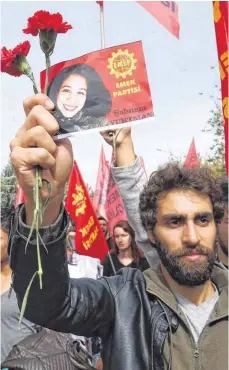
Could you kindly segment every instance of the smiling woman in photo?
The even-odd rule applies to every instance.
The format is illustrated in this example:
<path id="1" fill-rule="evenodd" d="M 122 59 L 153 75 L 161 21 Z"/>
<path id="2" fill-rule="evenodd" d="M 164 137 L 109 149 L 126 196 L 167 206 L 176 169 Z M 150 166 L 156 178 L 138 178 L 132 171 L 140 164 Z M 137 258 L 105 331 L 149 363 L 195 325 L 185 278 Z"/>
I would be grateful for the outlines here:
<path id="1" fill-rule="evenodd" d="M 93 68 L 85 64 L 76 64 L 62 70 L 62 71 L 55 76 L 50 85 L 48 91 L 48 95 L 52 100 L 56 107 L 56 111 L 54 112 L 54 116 L 57 120 L 60 126 L 59 134 L 69 133 L 109 125 L 106 116 L 110 111 L 112 103 L 110 94 L 105 87 L 101 78 Z"/>

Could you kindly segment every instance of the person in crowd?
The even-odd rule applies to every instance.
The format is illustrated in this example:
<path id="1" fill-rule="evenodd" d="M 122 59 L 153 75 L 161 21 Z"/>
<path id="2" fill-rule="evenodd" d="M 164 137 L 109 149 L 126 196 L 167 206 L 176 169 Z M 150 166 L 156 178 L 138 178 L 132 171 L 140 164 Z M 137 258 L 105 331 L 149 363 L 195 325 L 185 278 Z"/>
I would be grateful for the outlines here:
<path id="1" fill-rule="evenodd" d="M 223 193 L 224 209 L 224 216 L 221 222 L 219 223 L 218 228 L 218 242 L 219 240 L 218 247 L 218 258 L 221 263 L 228 269 L 228 179 L 225 175 L 223 178 L 221 178 L 219 182 Z"/>
<path id="2" fill-rule="evenodd" d="M 128 221 L 135 233 L 136 244 L 146 258 L 150 266 L 155 266 L 159 263 L 159 258 L 155 247 L 150 244 L 147 231 L 143 228 L 139 211 L 139 198 L 140 194 L 148 180 L 146 173 L 142 165 L 140 157 L 136 156 L 131 135 L 131 127 L 126 127 L 119 130 L 111 130 L 105 131 L 101 134 L 106 142 L 110 145 L 113 146 L 115 139 L 115 156 L 116 160 L 114 164 L 111 166 L 114 179 L 117 185 L 124 204 L 128 219 Z"/>
<path id="3" fill-rule="evenodd" d="M 206 167 L 189 168 L 169 163 L 152 173 L 140 196 L 139 211 L 143 226 L 148 236 L 148 249 L 153 248 L 157 251 L 160 263 L 142 273 L 139 269 L 122 268 L 117 275 L 96 280 L 86 278 L 76 279 L 69 279 L 66 257 L 66 232 L 68 225 L 68 217 L 63 205 L 64 189 L 71 172 L 73 161 L 71 144 L 69 140 L 53 141 L 51 135 L 55 135 L 59 128 L 57 122 L 47 108 L 47 97 L 41 94 L 25 99 L 24 106 L 28 115 L 25 123 L 11 142 L 11 160 L 15 169 L 19 183 L 26 195 L 26 204 L 18 207 L 13 217 L 9 243 L 10 263 L 13 273 L 13 286 L 16 292 L 19 305 L 21 307 L 26 288 L 37 267 L 36 250 L 29 245 L 27 253 L 23 254 L 33 217 L 34 207 L 32 192 L 35 179 L 34 166 L 40 165 L 44 169 L 43 176 L 51 181 L 52 185 L 51 199 L 44 213 L 40 233 L 48 248 L 48 255 L 43 247 L 41 253 L 43 272 L 43 288 L 40 289 L 38 280 L 34 281 L 29 294 L 25 313 L 25 317 L 36 323 L 58 331 L 63 331 L 86 336 L 99 336 L 104 344 L 102 355 L 104 370 L 198 369 L 206 370 L 227 369 L 228 363 L 228 279 L 226 271 L 215 265 L 217 224 L 221 221 L 224 212 L 221 189 Z M 41 199 L 48 197 L 48 190 L 44 186 L 41 190 Z M 133 168 L 136 160 L 136 155 L 132 164 Z"/>
<path id="4" fill-rule="evenodd" d="M 107 220 L 103 217 L 103 216 L 99 215 L 98 216 L 99 223 L 106 239 L 109 250 L 109 251 L 113 251 L 115 246 L 114 241 L 111 235 L 110 236 L 110 232 Z"/>
<path id="5" fill-rule="evenodd" d="M 106 276 L 112 276 L 116 274 L 120 269 L 125 267 L 138 268 L 143 271 L 149 268 L 149 265 L 147 261 L 144 257 L 140 257 L 139 251 L 136 244 L 134 231 L 131 227 L 127 221 L 119 221 L 114 227 L 113 231 L 115 246 L 115 251 L 110 253 L 110 257 L 106 255 L 106 257 L 102 264 L 104 268 L 103 275 Z M 112 263 L 110 260 L 111 257 Z"/>
<path id="6" fill-rule="evenodd" d="M 76 64 L 65 68 L 55 76 L 50 85 L 48 91 L 49 96 L 55 104 L 56 108 L 53 114 L 60 126 L 59 134 L 62 134 L 104 126 L 108 124 L 106 116 L 111 110 L 111 97 L 101 78 L 95 69 L 86 64 Z"/>
<path id="7" fill-rule="evenodd" d="M 37 332 L 37 325 L 23 318 L 20 329 L 19 331 L 19 322 L 20 312 L 18 306 L 16 295 L 14 291 L 11 287 L 12 275 L 11 269 L 9 265 L 9 260 L 7 252 L 8 242 L 8 237 L 10 225 L 10 214 L 6 215 L 2 208 L 0 233 L 1 249 L 1 363 L 5 360 L 7 356 L 10 352 L 15 344 L 19 343 L 22 340 L 31 334 Z"/>

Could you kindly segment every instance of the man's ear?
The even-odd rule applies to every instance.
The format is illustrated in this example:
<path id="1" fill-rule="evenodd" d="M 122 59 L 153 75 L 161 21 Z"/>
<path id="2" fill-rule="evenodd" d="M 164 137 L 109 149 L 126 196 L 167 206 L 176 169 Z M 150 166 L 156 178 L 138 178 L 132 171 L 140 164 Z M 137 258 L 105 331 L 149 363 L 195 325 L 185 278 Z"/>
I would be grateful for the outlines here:
<path id="1" fill-rule="evenodd" d="M 147 232 L 150 240 L 152 244 L 155 244 L 156 243 L 155 240 L 154 236 L 151 230 L 147 229 Z"/>

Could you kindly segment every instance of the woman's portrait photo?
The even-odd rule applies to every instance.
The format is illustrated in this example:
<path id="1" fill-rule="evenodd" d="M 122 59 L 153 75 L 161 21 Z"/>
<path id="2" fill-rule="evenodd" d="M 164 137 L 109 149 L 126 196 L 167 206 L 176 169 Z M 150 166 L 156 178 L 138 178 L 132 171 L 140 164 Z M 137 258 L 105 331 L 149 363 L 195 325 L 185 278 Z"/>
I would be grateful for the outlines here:
<path id="1" fill-rule="evenodd" d="M 71 66 L 64 68 L 61 72 L 56 75 L 50 84 L 48 90 L 48 95 L 54 103 L 56 108 L 53 114 L 59 124 L 60 128 L 58 135 L 59 135 L 106 126 L 110 123 L 106 120 L 106 115 L 110 112 L 112 104 L 110 93 L 105 87 L 101 78 L 95 69 L 86 64 L 75 64 Z"/>

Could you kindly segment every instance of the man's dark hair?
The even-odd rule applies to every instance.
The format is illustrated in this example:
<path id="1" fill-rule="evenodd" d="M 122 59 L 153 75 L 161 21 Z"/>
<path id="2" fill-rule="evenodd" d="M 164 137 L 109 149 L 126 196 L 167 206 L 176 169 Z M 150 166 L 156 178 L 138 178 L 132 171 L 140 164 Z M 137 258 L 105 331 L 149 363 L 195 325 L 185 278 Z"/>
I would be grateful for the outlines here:
<path id="1" fill-rule="evenodd" d="M 226 176 L 223 177 L 218 180 L 218 181 L 221 188 L 222 193 L 223 197 L 223 201 L 226 206 L 228 206 L 228 177 Z"/>
<path id="2" fill-rule="evenodd" d="M 100 215 L 96 218 L 98 218 L 98 220 L 103 220 L 107 223 L 108 223 L 106 219 L 104 219 L 106 218 Z"/>
<path id="3" fill-rule="evenodd" d="M 213 176 L 209 168 L 206 166 L 191 168 L 183 167 L 183 165 L 175 163 L 169 163 L 166 165 L 160 168 L 156 171 L 152 173 L 148 182 L 145 186 L 140 196 L 140 202 L 139 207 L 141 220 L 145 229 L 153 231 L 157 221 L 157 201 L 167 194 L 170 190 L 177 189 L 196 190 L 208 195 L 212 203 L 215 222 L 218 224 L 221 220 L 224 214 L 222 196 L 221 188 Z"/>

